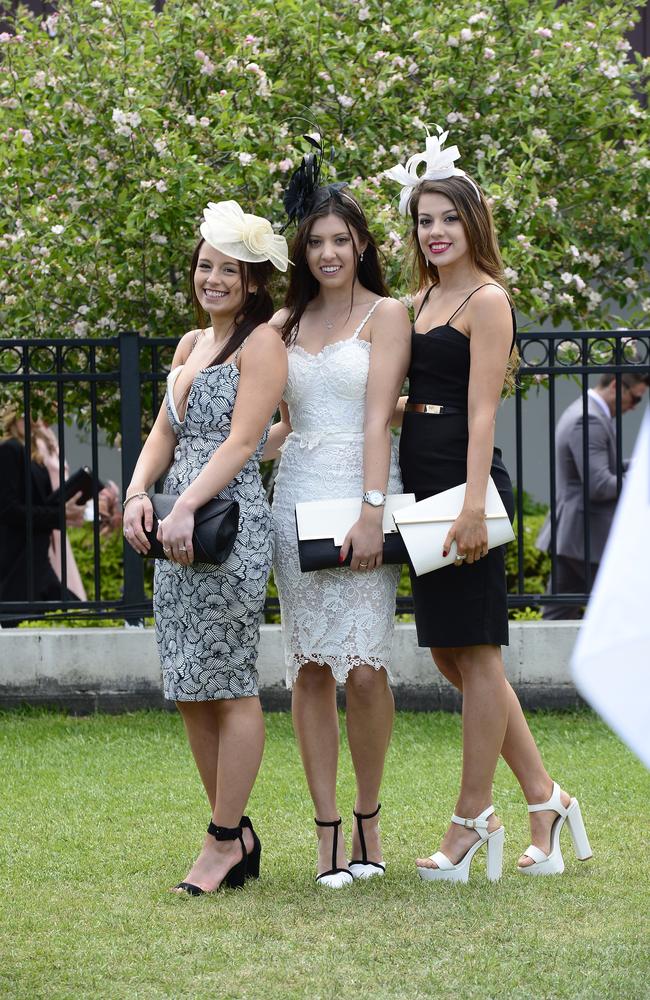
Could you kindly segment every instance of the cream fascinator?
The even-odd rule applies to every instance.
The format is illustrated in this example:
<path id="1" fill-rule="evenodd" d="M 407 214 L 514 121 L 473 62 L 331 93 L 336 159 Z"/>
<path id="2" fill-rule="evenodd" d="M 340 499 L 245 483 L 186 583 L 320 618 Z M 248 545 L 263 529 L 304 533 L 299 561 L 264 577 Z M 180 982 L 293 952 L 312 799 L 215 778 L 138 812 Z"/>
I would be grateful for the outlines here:
<path id="1" fill-rule="evenodd" d="M 384 173 L 384 176 L 401 184 L 402 188 L 399 205 L 401 214 L 408 215 L 410 199 L 414 189 L 421 181 L 446 179 L 452 176 L 463 176 L 474 189 L 479 200 L 480 196 L 477 186 L 461 169 L 454 166 L 454 162 L 461 157 L 457 145 L 442 149 L 449 133 L 435 124 L 438 135 L 433 137 L 427 132 L 425 152 L 412 155 L 405 165 L 398 164 Z M 418 175 L 418 168 L 423 162 L 426 166 L 425 170 Z"/>
<path id="2" fill-rule="evenodd" d="M 227 255 L 242 261 L 256 263 L 268 260 L 279 270 L 285 272 L 288 267 L 288 246 L 285 237 L 274 232 L 271 224 L 266 218 L 244 213 L 237 201 L 224 201 L 217 203 L 209 203 L 204 212 L 204 221 L 200 227 L 200 234 L 209 245 Z"/>

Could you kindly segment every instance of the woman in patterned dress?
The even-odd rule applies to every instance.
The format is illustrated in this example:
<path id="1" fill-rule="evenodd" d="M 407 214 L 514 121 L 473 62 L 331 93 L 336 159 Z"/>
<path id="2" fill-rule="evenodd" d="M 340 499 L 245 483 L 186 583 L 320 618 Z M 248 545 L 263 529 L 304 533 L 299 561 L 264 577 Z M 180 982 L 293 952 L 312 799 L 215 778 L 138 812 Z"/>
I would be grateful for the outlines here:
<path id="1" fill-rule="evenodd" d="M 176 701 L 211 808 L 211 822 L 199 856 L 176 891 L 196 895 L 217 890 L 222 884 L 241 886 L 245 877 L 259 875 L 260 844 L 247 817 L 242 816 L 261 762 L 264 733 L 255 666 L 266 587 L 272 560 L 271 515 L 257 464 L 287 376 L 286 352 L 277 331 L 268 324 L 274 308 L 266 286 L 273 264 L 286 271 L 286 240 L 274 234 L 268 221 L 244 214 L 234 201 L 208 207 L 191 266 L 191 288 L 198 316 L 209 315 L 210 327 L 188 332 L 177 346 L 169 376 L 166 399 L 138 460 L 125 499 L 124 535 L 135 550 L 144 554 L 149 546 L 144 531 L 152 528 L 154 511 L 145 491 L 168 469 L 164 492 L 180 495 L 171 514 L 162 521 L 157 532 L 169 559 L 156 561 L 154 592 L 156 635 L 163 672 L 165 697 Z M 232 498 L 240 504 L 239 532 L 234 548 L 223 565 L 194 564 L 192 546 L 194 512 L 213 497 Z"/>
<path id="2" fill-rule="evenodd" d="M 372 236 L 359 204 L 338 185 L 317 189 L 291 249 L 292 269 L 286 307 L 272 321 L 282 328 L 289 351 L 289 376 L 279 422 L 271 429 L 265 457 L 283 451 L 274 490 L 273 513 L 276 547 L 274 570 L 280 598 L 288 686 L 293 688 L 292 717 L 315 810 L 319 844 L 317 884 L 334 888 L 384 872 L 378 826 L 379 791 L 394 713 L 389 671 L 399 566 L 382 566 L 384 494 L 403 492 L 389 425 L 409 361 L 409 324 L 405 307 L 388 296 Z M 351 567 L 300 573 L 294 515 L 296 501 L 363 496 L 362 511 L 340 551 L 343 562 L 352 547 Z M 336 693 L 337 681 L 345 684 L 347 733 L 357 782 L 351 861 L 347 861 L 336 800 L 336 781 L 339 739 Z"/>

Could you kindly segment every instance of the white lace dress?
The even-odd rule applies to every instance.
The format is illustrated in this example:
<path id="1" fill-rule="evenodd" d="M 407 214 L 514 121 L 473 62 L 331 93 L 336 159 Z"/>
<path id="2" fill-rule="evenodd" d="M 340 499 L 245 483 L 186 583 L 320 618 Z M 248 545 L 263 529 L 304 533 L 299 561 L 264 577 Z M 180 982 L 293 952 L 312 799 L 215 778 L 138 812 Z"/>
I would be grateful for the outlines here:
<path id="1" fill-rule="evenodd" d="M 354 572 L 346 567 L 302 573 L 299 566 L 294 505 L 300 501 L 361 496 L 363 489 L 363 427 L 371 345 L 358 336 L 381 299 L 377 301 L 350 338 L 328 345 L 315 356 L 295 344 L 289 351 L 289 373 L 284 399 L 288 405 L 292 429 L 284 445 L 275 485 L 272 510 L 275 541 L 274 573 L 280 601 L 287 687 L 291 688 L 303 663 L 311 662 L 329 666 L 337 681 L 344 682 L 351 668 L 365 663 L 389 671 L 399 567 L 387 566 L 368 572 Z M 391 451 L 388 493 L 403 492 L 395 447 Z"/>

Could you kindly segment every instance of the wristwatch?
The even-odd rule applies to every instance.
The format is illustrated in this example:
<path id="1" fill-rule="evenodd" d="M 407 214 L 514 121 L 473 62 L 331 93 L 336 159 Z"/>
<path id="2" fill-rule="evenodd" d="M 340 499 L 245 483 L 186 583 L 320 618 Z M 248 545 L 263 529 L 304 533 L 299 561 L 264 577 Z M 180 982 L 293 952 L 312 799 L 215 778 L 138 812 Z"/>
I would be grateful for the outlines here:
<path id="1" fill-rule="evenodd" d="M 385 505 L 386 497 L 382 491 L 374 489 L 373 490 L 369 490 L 363 493 L 362 497 L 362 501 L 373 507 L 381 507 Z"/>

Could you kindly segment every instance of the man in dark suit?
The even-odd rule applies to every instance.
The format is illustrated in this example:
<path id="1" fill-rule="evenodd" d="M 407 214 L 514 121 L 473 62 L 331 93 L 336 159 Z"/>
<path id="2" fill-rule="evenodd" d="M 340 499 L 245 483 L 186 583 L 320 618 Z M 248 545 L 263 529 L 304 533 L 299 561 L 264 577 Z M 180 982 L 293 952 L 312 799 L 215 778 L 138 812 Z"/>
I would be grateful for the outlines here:
<path id="1" fill-rule="evenodd" d="M 590 566 L 589 581 L 586 576 L 584 544 L 584 499 L 583 424 L 583 400 L 578 399 L 568 407 L 557 423 L 555 441 L 556 471 L 556 592 L 588 594 L 599 566 L 617 503 L 616 440 L 614 421 L 617 406 L 616 381 L 614 374 L 604 374 L 596 388 L 588 390 L 588 422 L 589 556 Z M 621 377 L 621 411 L 626 412 L 640 403 L 647 389 L 649 376 L 626 374 Z M 550 604 L 543 607 L 543 619 L 580 619 L 584 613 L 581 604 Z M 536 542 L 537 548 L 549 550 L 551 542 L 550 514 L 543 525 Z"/>

